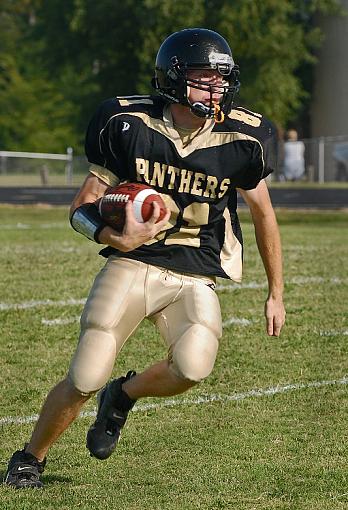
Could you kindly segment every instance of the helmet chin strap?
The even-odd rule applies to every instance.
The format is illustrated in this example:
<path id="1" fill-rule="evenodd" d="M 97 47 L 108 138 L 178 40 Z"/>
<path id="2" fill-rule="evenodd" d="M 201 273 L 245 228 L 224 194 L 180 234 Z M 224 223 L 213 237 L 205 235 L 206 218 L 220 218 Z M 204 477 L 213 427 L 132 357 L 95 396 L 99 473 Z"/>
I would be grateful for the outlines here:
<path id="1" fill-rule="evenodd" d="M 216 123 L 221 123 L 224 121 L 225 115 L 221 108 L 219 104 L 214 104 L 214 118 Z"/>
<path id="2" fill-rule="evenodd" d="M 204 118 L 213 118 L 216 123 L 223 123 L 225 115 L 218 104 L 214 104 L 212 109 L 203 103 L 199 102 L 189 103 L 191 110 L 196 116 Z"/>

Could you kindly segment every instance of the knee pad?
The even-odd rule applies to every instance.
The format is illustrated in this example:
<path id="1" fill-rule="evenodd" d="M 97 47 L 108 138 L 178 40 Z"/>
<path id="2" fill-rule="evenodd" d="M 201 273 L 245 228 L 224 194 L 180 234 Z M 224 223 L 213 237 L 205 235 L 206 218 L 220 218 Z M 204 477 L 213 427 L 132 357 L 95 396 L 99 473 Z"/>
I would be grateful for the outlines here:
<path id="1" fill-rule="evenodd" d="M 80 339 L 75 353 L 71 362 L 68 375 L 69 379 L 77 391 L 85 396 L 94 393 L 104 386 L 111 376 L 115 360 L 116 352 L 116 341 L 113 332 L 89 327 L 81 332 Z"/>
<path id="2" fill-rule="evenodd" d="M 195 324 L 190 327 L 180 339 L 171 346 L 169 356 L 170 367 L 177 376 L 195 382 L 199 382 L 208 376 L 211 372 L 214 366 L 219 344 L 216 334 L 210 329 L 205 326 L 199 324 Z"/>

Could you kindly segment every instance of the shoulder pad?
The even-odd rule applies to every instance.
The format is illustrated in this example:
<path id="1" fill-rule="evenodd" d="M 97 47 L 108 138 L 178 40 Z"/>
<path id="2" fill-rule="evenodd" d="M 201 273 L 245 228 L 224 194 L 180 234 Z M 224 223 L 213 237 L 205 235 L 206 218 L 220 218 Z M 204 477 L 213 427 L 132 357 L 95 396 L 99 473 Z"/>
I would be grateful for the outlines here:
<path id="1" fill-rule="evenodd" d="M 119 114 L 131 112 L 144 112 L 152 116 L 160 115 L 163 110 L 164 102 L 160 97 L 147 95 L 135 95 L 131 96 L 121 96 L 107 99 L 100 104 L 95 114 L 95 119 L 98 119 L 98 126 L 102 129 L 107 124 L 110 119 Z"/>
<path id="2" fill-rule="evenodd" d="M 121 108 L 120 112 L 125 111 L 145 111 L 147 112 L 154 109 L 163 108 L 164 103 L 163 99 L 158 96 L 150 95 L 133 95 L 131 96 L 118 96 L 116 99 L 120 108 Z"/>
<path id="3" fill-rule="evenodd" d="M 148 95 L 134 95 L 130 96 L 117 96 L 116 99 L 121 107 L 126 108 L 124 107 L 129 107 L 137 105 L 152 105 L 154 104 L 154 100 Z"/>
<path id="4" fill-rule="evenodd" d="M 231 110 L 226 120 L 226 124 L 229 126 L 229 130 L 242 132 L 259 140 L 262 141 L 275 135 L 276 131 L 275 126 L 267 119 L 260 114 L 242 107 L 238 107 Z"/>

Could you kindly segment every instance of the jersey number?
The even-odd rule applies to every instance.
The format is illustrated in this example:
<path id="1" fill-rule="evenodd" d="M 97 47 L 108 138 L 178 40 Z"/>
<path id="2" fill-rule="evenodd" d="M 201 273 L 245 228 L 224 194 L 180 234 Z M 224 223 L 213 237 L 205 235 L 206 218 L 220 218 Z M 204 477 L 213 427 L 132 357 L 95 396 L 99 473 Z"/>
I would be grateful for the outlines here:
<path id="1" fill-rule="evenodd" d="M 200 247 L 200 233 L 201 227 L 208 224 L 209 212 L 209 204 L 195 202 L 184 208 L 182 217 L 186 224 L 180 228 L 176 233 L 169 234 L 166 238 L 166 231 L 177 225 L 177 221 L 180 211 L 173 199 L 169 195 L 161 194 L 162 197 L 166 205 L 171 211 L 171 216 L 167 224 L 161 232 L 153 239 L 144 244 L 149 245 L 164 239 L 165 238 L 164 244 L 167 245 L 177 244 L 194 247 Z"/>
<path id="2" fill-rule="evenodd" d="M 261 118 L 263 117 L 259 114 L 249 111 L 243 111 L 235 109 L 232 109 L 231 113 L 229 114 L 229 118 L 237 120 L 254 127 L 259 127 L 261 123 Z"/>

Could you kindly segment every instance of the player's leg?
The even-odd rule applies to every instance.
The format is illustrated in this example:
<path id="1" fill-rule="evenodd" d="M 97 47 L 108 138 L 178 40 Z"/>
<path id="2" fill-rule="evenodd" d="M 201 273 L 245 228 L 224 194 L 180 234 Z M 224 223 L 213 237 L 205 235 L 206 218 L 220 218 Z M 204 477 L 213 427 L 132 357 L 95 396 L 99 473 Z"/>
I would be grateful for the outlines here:
<path id="1" fill-rule="evenodd" d="M 145 300 L 146 316 L 153 317 L 169 347 L 169 358 L 153 365 L 142 373 L 123 380 L 113 380 L 108 386 L 104 395 L 106 406 L 103 401 L 99 407 L 96 423 L 91 428 L 87 437 L 87 445 L 92 455 L 100 459 L 107 459 L 115 448 L 119 438 L 119 434 L 130 408 L 138 398 L 152 396 L 167 396 L 182 393 L 210 374 L 213 367 L 218 347 L 218 339 L 221 335 L 221 316 L 219 304 L 216 294 L 208 285 L 211 281 L 183 276 L 148 265 L 145 289 Z M 104 426 L 110 421 L 110 425 Z"/>
<path id="2" fill-rule="evenodd" d="M 110 263 L 117 268 L 118 280 L 114 282 L 108 276 L 107 284 L 112 290 L 113 295 L 112 299 L 107 299 L 105 303 L 99 300 L 98 304 L 93 306 L 93 314 L 88 313 L 84 314 L 87 320 L 93 323 L 97 322 L 100 315 L 107 306 L 112 306 L 118 308 L 112 323 L 108 326 L 112 331 L 112 335 L 116 342 L 117 354 L 126 340 L 145 316 L 146 310 L 145 290 L 148 271 L 148 266 L 144 263 L 127 259 L 117 259 Z M 127 375 L 111 381 L 98 393 L 98 408 L 96 420 L 89 429 L 87 434 L 86 445 L 92 456 L 101 459 L 109 457 L 116 446 L 122 429 L 125 424 L 129 412 L 136 403 L 122 390 L 122 384 L 136 374 L 131 370 Z M 89 366 L 92 361 L 89 357 L 89 334 L 93 338 L 92 327 L 86 335 L 83 348 L 84 356 L 77 350 L 78 360 L 73 362 L 70 373 L 74 380 L 82 382 L 86 374 L 85 368 Z M 90 376 L 83 381 L 84 388 L 92 389 L 90 385 L 94 384 L 93 389 L 100 388 L 109 378 L 112 372 L 113 364 L 108 368 L 103 361 L 100 367 L 102 377 L 98 381 L 91 382 Z M 93 359 L 99 355 L 92 348 L 91 355 Z M 120 275 L 120 267 L 122 267 L 121 278 Z"/>
<path id="3" fill-rule="evenodd" d="M 214 290 L 210 287 L 205 279 L 183 277 L 183 286 L 175 300 L 164 309 L 154 315 L 154 319 L 169 347 L 169 359 L 159 362 L 125 383 L 122 387 L 131 399 L 152 396 L 169 396 L 182 393 L 209 375 L 213 368 L 218 348 L 218 340 L 221 336 L 221 314 L 219 302 Z"/>
<path id="4" fill-rule="evenodd" d="M 49 448 L 75 419 L 79 413 L 83 405 L 91 395 L 83 395 L 76 390 L 69 379 L 65 378 L 54 387 L 49 393 L 44 403 L 40 413 L 38 421 L 34 429 L 29 443 L 26 447 L 26 452 L 35 456 L 38 460 L 43 461 Z"/>
<path id="5" fill-rule="evenodd" d="M 43 407 L 29 443 L 23 451 L 16 452 L 11 459 L 5 482 L 18 487 L 37 486 L 43 485 L 39 482 L 40 466 L 36 463 L 43 461 L 49 448 L 77 416 L 84 402 L 107 382 L 113 369 L 115 358 L 125 341 L 144 317 L 143 293 L 136 288 L 145 274 L 143 267 L 136 262 L 123 260 L 110 260 L 96 278 L 81 318 L 81 331 L 80 340 L 71 364 L 68 377 L 59 383 L 49 394 Z M 132 302 L 132 312 L 123 322 L 122 318 Z"/>
<path id="6" fill-rule="evenodd" d="M 54 442 L 76 417 L 88 396 L 83 396 L 79 393 L 75 391 L 69 380 L 65 379 L 55 386 L 48 395 L 41 411 L 39 419 L 34 429 L 30 444 L 26 445 L 23 449 L 15 452 L 11 457 L 5 477 L 5 483 L 17 488 L 34 487 L 41 488 L 43 485 L 39 478 L 44 469 L 46 462 L 45 456 L 50 445 Z"/>
<path id="7" fill-rule="evenodd" d="M 122 387 L 130 397 L 135 400 L 145 397 L 163 397 L 176 395 L 186 391 L 196 384 L 196 382 L 177 376 L 169 367 L 169 362 L 167 358 L 158 362 L 148 368 L 143 372 L 136 375 L 136 379 L 125 382 Z"/>

